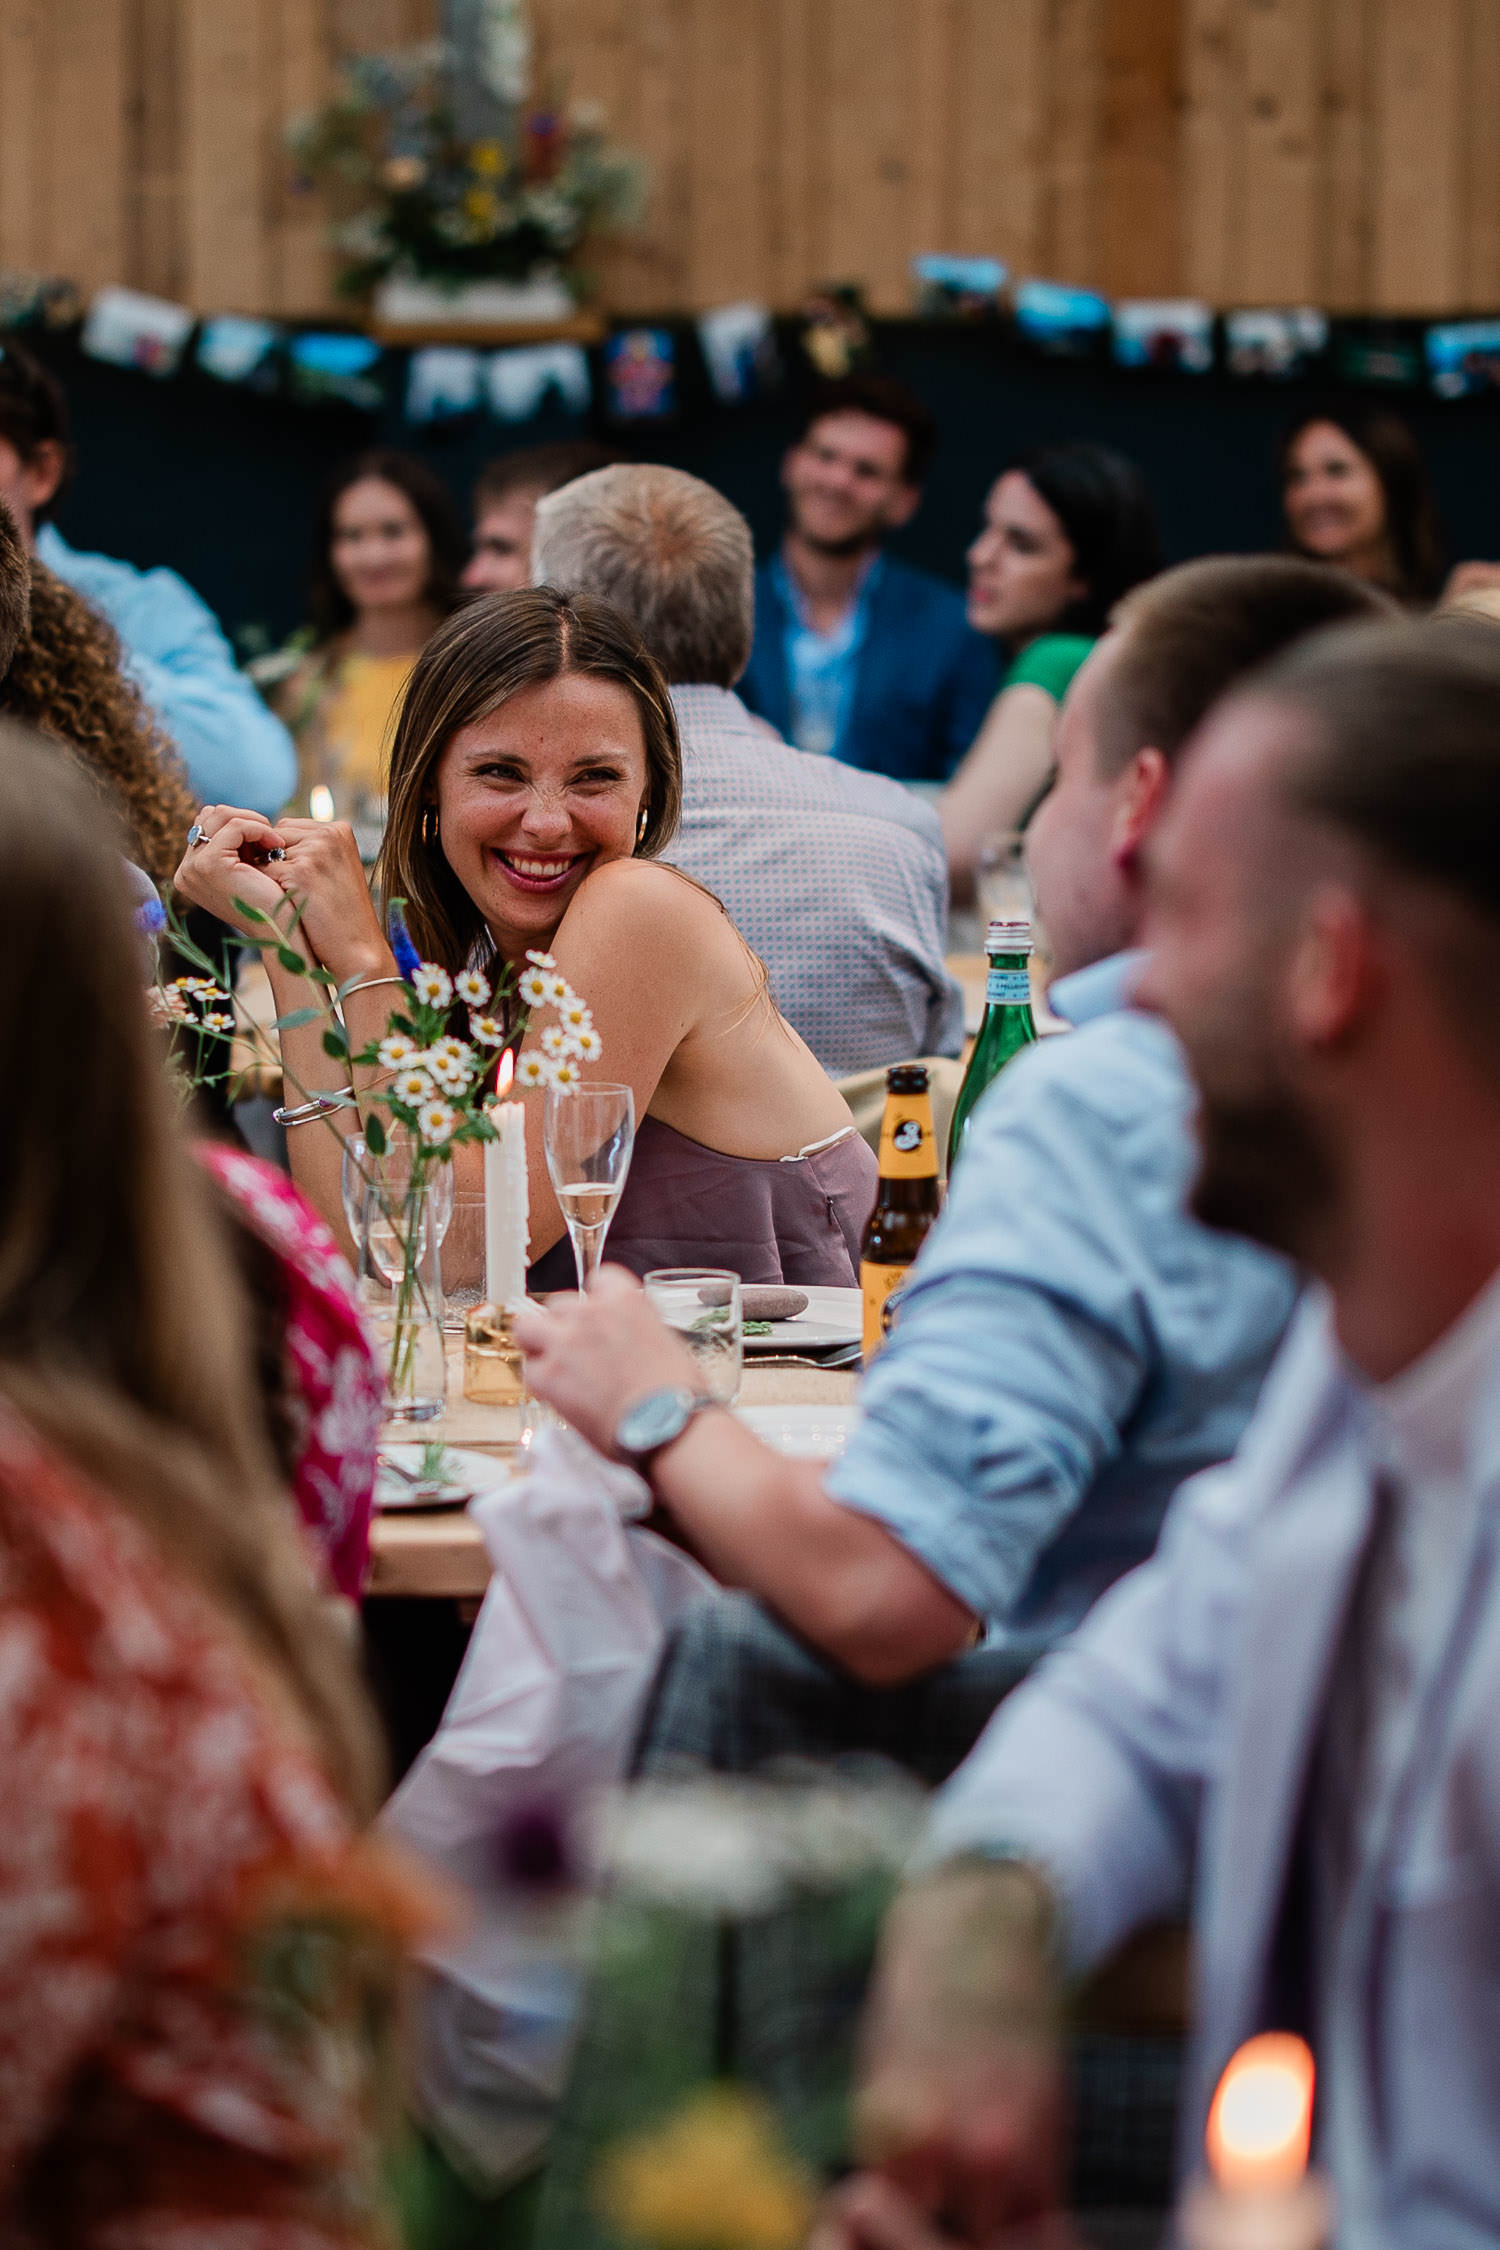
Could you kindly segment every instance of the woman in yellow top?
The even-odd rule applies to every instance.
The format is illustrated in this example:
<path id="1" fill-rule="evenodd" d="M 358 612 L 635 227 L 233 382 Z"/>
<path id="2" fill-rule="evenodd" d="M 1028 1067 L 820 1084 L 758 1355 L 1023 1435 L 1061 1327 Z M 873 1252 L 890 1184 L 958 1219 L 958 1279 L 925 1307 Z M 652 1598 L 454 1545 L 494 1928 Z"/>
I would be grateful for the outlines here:
<path id="1" fill-rule="evenodd" d="M 454 505 L 441 481 L 420 461 L 396 450 L 376 450 L 361 455 L 336 473 L 324 493 L 316 520 L 311 578 L 311 645 L 275 679 L 271 700 L 297 740 L 300 774 L 294 811 L 309 817 L 350 820 L 367 862 L 376 856 L 384 823 L 384 757 L 399 700 L 414 661 L 439 623 L 458 605 L 467 545 Z M 258 669 L 263 682 L 277 660 Z"/>

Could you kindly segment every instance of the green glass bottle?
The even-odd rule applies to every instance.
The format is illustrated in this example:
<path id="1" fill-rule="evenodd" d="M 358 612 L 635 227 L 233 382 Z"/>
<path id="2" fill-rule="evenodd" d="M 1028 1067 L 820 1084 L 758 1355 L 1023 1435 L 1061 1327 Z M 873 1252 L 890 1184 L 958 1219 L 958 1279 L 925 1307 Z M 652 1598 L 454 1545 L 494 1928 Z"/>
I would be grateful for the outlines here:
<path id="1" fill-rule="evenodd" d="M 948 1146 L 948 1167 L 950 1176 L 966 1141 L 970 1119 L 987 1088 L 1016 1054 L 1037 1038 L 1030 997 L 1029 961 L 1032 950 L 1031 924 L 1027 919 L 993 921 L 988 924 L 985 949 L 988 961 L 985 1011 L 955 1107 Z"/>

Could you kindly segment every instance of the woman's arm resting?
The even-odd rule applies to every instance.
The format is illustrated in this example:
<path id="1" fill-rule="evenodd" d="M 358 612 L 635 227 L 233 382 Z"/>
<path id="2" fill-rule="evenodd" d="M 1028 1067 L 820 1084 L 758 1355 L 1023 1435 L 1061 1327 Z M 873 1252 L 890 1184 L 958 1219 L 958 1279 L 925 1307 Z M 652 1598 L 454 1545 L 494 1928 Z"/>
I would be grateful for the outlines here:
<path id="1" fill-rule="evenodd" d="M 953 898 L 962 904 L 972 896 L 981 847 L 987 836 L 1017 829 L 1047 785 L 1052 771 L 1052 742 L 1059 706 L 1044 689 L 1027 681 L 1000 692 L 972 748 L 938 803 L 948 857 Z"/>
<path id="2" fill-rule="evenodd" d="M 700 1556 L 722 1581 L 757 1595 L 806 1640 L 866 1685 L 896 1684 L 951 1659 L 971 1641 L 975 1621 L 971 1612 L 884 1526 L 827 1496 L 818 1464 L 778 1455 L 726 1412 L 698 1417 L 653 1463 L 652 1487 Z M 529 1384 L 602 1452 L 611 1453 L 617 1424 L 627 1407 L 656 1388 L 698 1386 L 695 1365 L 685 1348 L 656 1318 L 635 1278 L 607 1266 L 586 1298 L 563 1298 L 545 1313 L 530 1308 L 517 1317 Z"/>

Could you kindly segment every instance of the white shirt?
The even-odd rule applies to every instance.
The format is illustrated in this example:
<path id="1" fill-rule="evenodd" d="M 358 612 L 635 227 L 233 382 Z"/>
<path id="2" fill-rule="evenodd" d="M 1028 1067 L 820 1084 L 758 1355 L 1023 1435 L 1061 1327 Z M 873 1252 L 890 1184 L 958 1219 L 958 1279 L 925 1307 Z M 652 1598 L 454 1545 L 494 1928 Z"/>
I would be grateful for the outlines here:
<path id="1" fill-rule="evenodd" d="M 1366 2008 L 1354 1985 L 1382 1847 L 1413 1757 L 1418 1720 L 1435 1665 L 1449 1642 L 1476 1522 L 1477 1482 L 1470 1457 L 1480 1389 L 1500 1339 L 1500 1281 L 1497 1277 L 1427 1353 L 1393 1380 L 1368 1390 L 1366 1443 L 1378 1510 L 1331 1688 L 1314 1817 L 1316 2003 L 1325 2097 L 1319 2135 L 1339 2200 L 1339 2250 L 1373 2250 L 1387 2240 L 1377 2202 L 1379 2121 L 1374 2113 L 1361 2032 Z"/>

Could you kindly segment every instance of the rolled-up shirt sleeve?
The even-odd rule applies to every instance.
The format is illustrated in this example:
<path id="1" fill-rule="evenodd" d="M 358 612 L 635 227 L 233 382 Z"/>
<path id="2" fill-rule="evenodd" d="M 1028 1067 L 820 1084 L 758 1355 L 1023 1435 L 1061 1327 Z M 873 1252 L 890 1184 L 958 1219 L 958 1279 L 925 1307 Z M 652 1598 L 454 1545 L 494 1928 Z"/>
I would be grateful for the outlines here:
<path id="1" fill-rule="evenodd" d="M 862 1419 L 826 1482 L 836 1500 L 882 1520 L 977 1616 L 1002 1621 L 1013 1611 L 1044 1553 L 1121 1450 L 1123 1433 L 1155 1377 L 1162 1350 L 1153 1303 L 1172 1282 L 1162 1269 L 1159 1244 L 1182 1234 L 1181 1195 L 1189 1152 L 1185 1083 L 1150 1051 L 1161 1029 L 1137 1019 L 1130 1035 L 1047 1042 L 1012 1065 L 980 1106 L 941 1221 L 930 1236 L 901 1303 L 892 1340 L 865 1378 Z"/>

